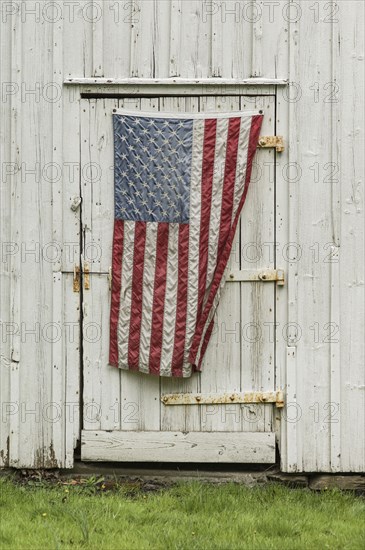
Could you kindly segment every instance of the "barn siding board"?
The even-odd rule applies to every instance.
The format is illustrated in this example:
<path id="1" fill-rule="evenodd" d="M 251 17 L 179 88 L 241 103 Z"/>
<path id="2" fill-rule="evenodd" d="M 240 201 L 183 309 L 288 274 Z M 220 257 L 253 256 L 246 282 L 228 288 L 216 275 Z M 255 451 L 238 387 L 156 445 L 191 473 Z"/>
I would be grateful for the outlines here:
<path id="1" fill-rule="evenodd" d="M 275 291 L 275 306 L 279 323 L 275 334 L 276 386 L 286 387 L 289 405 L 276 423 L 282 471 L 364 471 L 364 352 L 362 341 L 364 318 L 359 306 L 363 301 L 363 145 L 361 100 L 363 92 L 363 3 L 353 0 L 313 4 L 297 0 L 301 17 L 295 18 L 287 10 L 288 3 L 254 2 L 262 16 L 256 21 L 244 14 L 238 2 L 212 3 L 195 0 L 153 0 L 132 2 L 132 12 L 125 11 L 123 2 L 92 0 L 102 19 L 92 22 L 89 0 L 81 0 L 72 8 L 57 0 L 64 17 L 55 24 L 28 14 L 23 22 L 19 11 L 1 21 L 1 79 L 20 88 L 1 102 L 1 159 L 31 168 L 53 162 L 61 166 L 62 178 L 51 182 L 43 175 L 39 179 L 20 170 L 1 181 L 1 240 L 31 249 L 39 242 L 40 251 L 49 242 L 71 243 L 55 261 L 34 261 L 34 255 L 17 253 L 1 259 L 1 384 L 2 418 L 0 434 L 0 464 L 21 467 L 73 466 L 73 450 L 80 436 L 80 295 L 72 293 L 73 270 L 80 257 L 80 212 L 70 208 L 83 180 L 80 152 L 80 126 L 83 115 L 79 99 L 80 87 L 64 87 L 61 101 L 49 102 L 43 97 L 44 86 L 52 82 L 61 89 L 64 79 L 97 77 L 194 78 L 248 79 L 252 76 L 286 79 L 301 86 L 301 97 L 291 102 L 295 87 L 277 88 L 276 134 L 283 135 L 287 147 L 281 155 L 266 151 L 269 171 L 270 157 L 277 156 L 274 216 L 277 243 L 276 266 L 285 261 L 285 243 L 294 241 L 302 246 L 302 259 L 287 261 L 287 285 Z M 201 410 L 167 412 L 158 400 L 160 382 L 143 376 L 138 395 L 131 395 L 127 376 L 121 375 L 113 395 L 104 395 L 112 380 L 106 380 L 100 398 L 113 407 L 119 401 L 119 416 L 103 418 L 93 429 L 176 429 L 183 421 L 187 430 L 201 429 Z M 84 303 L 84 325 L 89 318 L 102 325 L 107 322 L 109 252 L 91 275 L 91 289 Z M 61 323 L 62 338 L 51 345 L 42 335 L 37 343 L 31 333 L 6 335 L 11 323 L 27 330 Z M 54 403 L 62 409 L 60 421 L 55 423 L 41 417 L 44 406 Z M 265 406 L 268 412 L 252 429 L 270 430 L 274 421 L 271 406 Z M 285 164 L 297 162 L 302 172 L 300 180 L 287 181 Z M 128 107 L 156 109 L 156 100 L 127 99 Z M 282 330 L 286 322 L 299 324 L 303 333 L 300 340 Z M 327 342 L 330 328 L 327 323 L 339 324 L 338 341 Z M 98 205 L 85 204 L 94 220 L 104 214 Z M 222 389 L 226 381 L 220 372 L 211 387 Z M 145 400 L 153 413 L 131 410 Z M 199 99 L 187 99 L 185 108 L 198 110 Z M 39 102 L 31 93 L 22 98 L 22 91 L 40 90 Z M 175 384 L 182 391 L 193 388 L 187 381 Z M 178 99 L 170 99 L 175 108 L 184 110 Z M 72 342 L 63 325 L 72 326 Z M 229 315 L 223 299 L 221 314 Z M 27 0 L 28 12 L 37 3 Z M 92 357 L 92 344 L 84 350 Z M 100 243 L 106 239 L 100 226 Z M 290 421 L 297 410 L 301 418 Z M 163 386 L 170 389 L 171 381 L 163 381 Z M 215 420 L 207 416 L 213 431 Z M 233 284 L 226 292 L 237 293 Z M 194 391 L 202 390 L 199 379 Z M 103 143 L 97 155 L 105 154 Z M 269 307 L 266 297 L 261 306 Z M 220 91 L 228 96 L 228 87 Z"/>
<path id="2" fill-rule="evenodd" d="M 337 135 L 333 161 L 339 164 L 338 182 L 334 200 L 336 210 L 335 229 L 339 237 L 340 249 L 339 274 L 336 292 L 341 310 L 339 340 L 341 373 L 337 380 L 341 390 L 340 414 L 341 424 L 340 440 L 341 456 L 340 469 L 347 471 L 363 471 L 365 462 L 364 428 L 363 423 L 365 404 L 365 379 L 364 368 L 365 362 L 363 341 L 364 325 L 364 310 L 357 305 L 364 303 L 364 180 L 364 133 L 364 111 L 363 107 L 364 87 L 364 40 L 362 28 L 364 17 L 364 6 L 362 2 L 351 2 L 347 17 L 340 16 L 334 38 L 333 47 L 336 54 L 334 61 L 334 75 L 340 91 L 339 102 L 335 105 L 333 121 Z M 340 208 L 336 208 L 336 200 L 340 194 Z"/>
<path id="3" fill-rule="evenodd" d="M 10 323 L 11 315 L 10 298 L 11 280 L 12 276 L 10 259 L 11 225 L 11 191 L 12 181 L 8 173 L 4 174 L 4 162 L 10 162 L 11 156 L 11 129 L 12 125 L 10 100 L 7 96 L 1 102 L 0 109 L 1 115 L 0 136 L 0 157 L 2 161 L 2 170 L 0 194 L 0 227 L 2 248 L 1 249 L 0 276 L 0 309 L 1 331 L 0 374 L 1 379 L 0 388 L 0 397 L 2 405 L 2 411 L 10 409 L 10 381 L 12 365 L 11 360 L 11 348 L 10 339 L 7 335 L 7 323 Z M 9 53 L 9 45 L 12 39 L 11 23 L 0 25 L 0 54 L 1 80 L 5 83 L 11 83 L 11 57 Z M 10 442 L 9 436 L 10 432 L 10 415 L 2 414 L 0 433 L 0 466 L 7 465 L 9 460 Z"/>

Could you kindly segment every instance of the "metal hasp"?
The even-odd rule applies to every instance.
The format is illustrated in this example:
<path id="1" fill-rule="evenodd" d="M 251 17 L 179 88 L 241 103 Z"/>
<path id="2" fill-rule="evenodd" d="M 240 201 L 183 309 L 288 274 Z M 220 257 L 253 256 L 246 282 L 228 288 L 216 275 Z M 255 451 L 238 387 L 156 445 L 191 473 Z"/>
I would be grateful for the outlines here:
<path id="1" fill-rule="evenodd" d="M 232 270 L 229 274 L 226 280 L 228 282 L 253 282 L 257 281 L 266 282 L 276 282 L 279 286 L 283 286 L 285 282 L 285 277 L 283 269 L 266 269 L 261 271 L 248 269 L 243 270 Z"/>
<path id="2" fill-rule="evenodd" d="M 74 268 L 73 285 L 73 292 L 78 293 L 80 292 L 81 280 L 81 271 L 79 266 L 75 264 Z M 84 289 L 89 291 L 90 287 L 89 268 L 88 264 L 84 263 L 83 275 Z"/>
<path id="3" fill-rule="evenodd" d="M 261 136 L 259 139 L 258 144 L 258 148 L 275 148 L 277 153 L 283 152 L 284 150 L 284 144 L 283 137 L 281 136 Z"/>
<path id="4" fill-rule="evenodd" d="M 272 392 L 234 392 L 218 394 L 183 393 L 166 394 L 160 397 L 164 405 L 197 405 L 220 404 L 241 404 L 264 403 L 275 403 L 277 408 L 284 408 L 284 395 L 282 390 Z"/>

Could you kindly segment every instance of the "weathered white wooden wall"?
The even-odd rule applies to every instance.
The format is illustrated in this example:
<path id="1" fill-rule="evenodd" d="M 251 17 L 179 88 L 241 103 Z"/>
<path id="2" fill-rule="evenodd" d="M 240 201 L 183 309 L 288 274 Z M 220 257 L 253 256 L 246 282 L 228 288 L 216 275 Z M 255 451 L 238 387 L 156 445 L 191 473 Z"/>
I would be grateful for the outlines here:
<path id="1" fill-rule="evenodd" d="M 88 77 L 161 79 L 167 77 L 241 79 L 256 77 L 289 79 L 289 88 L 278 89 L 277 133 L 283 135 L 288 146 L 279 159 L 276 173 L 277 189 L 276 230 L 276 262 L 288 267 L 288 283 L 277 304 L 276 381 L 286 389 L 288 403 L 278 428 L 283 471 L 364 471 L 364 431 L 363 264 L 363 60 L 363 2 L 343 1 L 206 2 L 195 0 L 90 0 L 41 2 L 1 1 L 1 223 L 1 387 L 0 464 L 18 467 L 72 466 L 74 446 L 79 435 L 79 296 L 71 292 L 73 267 L 77 260 L 79 237 L 78 217 L 69 207 L 80 186 L 79 88 L 63 87 L 63 80 Z"/>

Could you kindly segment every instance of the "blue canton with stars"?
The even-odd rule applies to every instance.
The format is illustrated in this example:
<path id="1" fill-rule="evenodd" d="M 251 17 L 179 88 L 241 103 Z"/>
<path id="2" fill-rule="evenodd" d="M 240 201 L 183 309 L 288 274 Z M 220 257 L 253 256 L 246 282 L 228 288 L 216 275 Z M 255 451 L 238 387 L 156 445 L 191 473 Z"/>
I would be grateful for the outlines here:
<path id="1" fill-rule="evenodd" d="M 120 115 L 114 115 L 115 174 L 115 218 L 121 220 L 156 222 L 189 223 L 190 191 L 192 149 L 193 119 L 163 118 L 153 118 L 140 116 Z"/>

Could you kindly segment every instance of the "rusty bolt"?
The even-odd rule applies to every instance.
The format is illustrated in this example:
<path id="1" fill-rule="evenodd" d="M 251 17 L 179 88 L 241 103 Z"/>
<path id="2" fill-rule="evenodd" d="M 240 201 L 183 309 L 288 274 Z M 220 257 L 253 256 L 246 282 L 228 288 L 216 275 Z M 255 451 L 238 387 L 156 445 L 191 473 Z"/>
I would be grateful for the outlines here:
<path id="1" fill-rule="evenodd" d="M 234 279 L 234 274 L 230 274 L 230 278 L 233 279 Z"/>
<path id="2" fill-rule="evenodd" d="M 201 397 L 200 396 L 196 396 L 196 401 L 199 401 L 197 402 L 201 401 Z"/>
<path id="3" fill-rule="evenodd" d="M 266 279 L 266 274 L 264 274 L 266 273 L 262 274 L 261 278 L 264 280 Z"/>
<path id="4" fill-rule="evenodd" d="M 231 401 L 234 401 L 235 397 L 234 395 L 231 395 L 230 398 Z"/>
<path id="5" fill-rule="evenodd" d="M 163 399 L 163 401 L 165 404 L 168 400 L 167 396 L 164 396 Z"/>

